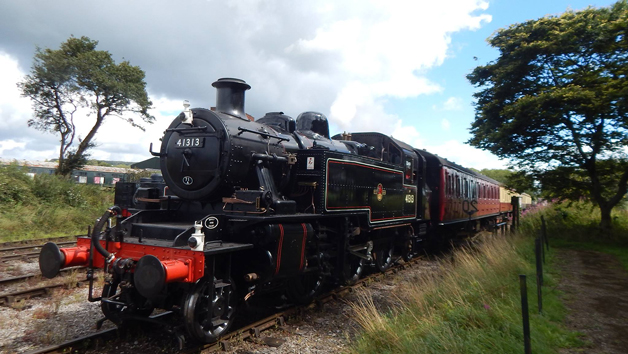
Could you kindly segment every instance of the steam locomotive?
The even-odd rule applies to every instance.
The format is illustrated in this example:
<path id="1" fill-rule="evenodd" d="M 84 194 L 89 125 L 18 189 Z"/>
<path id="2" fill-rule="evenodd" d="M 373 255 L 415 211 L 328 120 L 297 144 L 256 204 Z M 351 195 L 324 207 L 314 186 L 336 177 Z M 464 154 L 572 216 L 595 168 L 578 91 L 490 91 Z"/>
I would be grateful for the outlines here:
<path id="1" fill-rule="evenodd" d="M 251 87 L 240 79 L 222 78 L 212 84 L 217 90 L 215 109 L 190 108 L 188 103 L 165 131 L 159 152 L 150 152 L 159 157 L 162 177 L 157 175 L 137 183 L 116 184 L 115 204 L 96 223 L 90 236 L 79 238 L 76 247 L 60 249 L 55 243 L 47 243 L 41 251 L 39 262 L 42 274 L 49 278 L 56 276 L 61 268 L 80 265 L 87 266 L 90 281 L 89 301 L 100 301 L 105 317 L 117 324 L 132 319 L 146 318 L 156 308 L 169 310 L 179 315 L 189 336 L 199 342 L 213 342 L 226 332 L 234 321 L 236 309 L 255 295 L 280 289 L 291 302 L 300 303 L 311 301 L 326 284 L 347 284 L 357 281 L 366 269 L 385 271 L 399 256 L 409 261 L 427 242 L 440 242 L 462 230 L 476 230 L 497 225 L 510 210 L 509 204 L 500 203 L 499 182 L 381 133 L 358 133 L 330 136 L 327 118 L 322 113 L 304 112 L 294 119 L 281 112 L 272 112 L 255 121 L 247 119 L 244 108 L 245 92 Z M 101 296 L 94 296 L 94 269 L 103 269 L 106 279 Z"/>

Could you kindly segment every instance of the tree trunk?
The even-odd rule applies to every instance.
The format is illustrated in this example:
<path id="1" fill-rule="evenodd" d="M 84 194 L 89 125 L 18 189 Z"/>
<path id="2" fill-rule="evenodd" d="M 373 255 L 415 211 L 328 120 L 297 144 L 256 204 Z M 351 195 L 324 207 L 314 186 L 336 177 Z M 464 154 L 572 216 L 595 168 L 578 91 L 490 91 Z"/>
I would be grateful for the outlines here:
<path id="1" fill-rule="evenodd" d="M 612 220 L 611 215 L 612 207 L 604 206 L 600 205 L 601 217 L 600 228 L 602 232 L 602 236 L 608 236 L 612 228 Z"/>
<path id="2" fill-rule="evenodd" d="M 66 145 L 66 139 L 65 134 L 61 133 L 61 144 L 59 152 L 58 166 L 55 172 L 56 175 L 60 175 L 65 176 L 69 173 L 66 172 L 65 163 L 65 151 L 67 150 Z"/>

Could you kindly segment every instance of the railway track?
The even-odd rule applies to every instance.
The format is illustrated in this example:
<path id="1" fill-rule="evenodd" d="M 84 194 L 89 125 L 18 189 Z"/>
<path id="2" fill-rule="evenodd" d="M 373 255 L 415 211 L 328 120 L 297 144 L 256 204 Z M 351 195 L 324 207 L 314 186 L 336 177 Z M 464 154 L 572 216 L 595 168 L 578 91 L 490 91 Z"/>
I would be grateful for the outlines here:
<path id="1" fill-rule="evenodd" d="M 88 280 L 77 280 L 75 284 L 71 284 L 66 282 L 60 283 L 51 284 L 15 291 L 3 293 L 0 294 L 0 306 L 5 306 L 24 299 L 29 299 L 35 297 L 48 295 L 54 289 L 65 287 L 70 287 L 74 285 L 78 287 L 84 284 L 87 284 Z"/>
<path id="2" fill-rule="evenodd" d="M 27 253 L 15 254 L 3 256 L 0 256 L 0 262 L 5 262 L 23 259 L 26 260 L 34 258 L 36 258 L 39 256 L 39 252 L 29 252 Z"/>
<path id="3" fill-rule="evenodd" d="M 35 274 L 30 274 L 0 279 L 0 286 L 11 284 L 24 281 L 35 278 L 39 277 L 41 276 L 40 272 Z M 73 267 L 62 269 L 60 271 L 61 273 L 74 271 L 75 270 L 83 269 L 86 268 L 81 266 L 79 267 Z"/>
<path id="4" fill-rule="evenodd" d="M 289 320 L 301 311 L 321 306 L 329 302 L 342 298 L 356 289 L 394 274 L 404 269 L 410 268 L 422 259 L 422 257 L 418 257 L 402 264 L 396 264 L 385 271 L 369 275 L 359 280 L 354 284 L 333 289 L 325 294 L 321 295 L 311 303 L 306 305 L 296 305 L 280 312 L 276 313 L 256 322 L 239 329 L 234 330 L 217 342 L 196 347 L 181 351 L 185 354 L 215 352 L 223 350 L 226 351 L 230 350 L 232 341 L 241 341 L 260 337 L 261 332 L 272 328 L 284 326 Z"/>
<path id="5" fill-rule="evenodd" d="M 103 330 L 56 345 L 49 346 L 28 352 L 26 354 L 69 353 L 74 352 L 74 349 L 79 348 L 84 349 L 89 347 L 89 345 L 96 346 L 106 341 L 114 339 L 118 337 L 118 328 L 113 328 L 109 329 Z M 149 318 L 156 321 L 164 317 L 171 315 L 171 312 L 165 312 L 149 317 Z"/>
<path id="6" fill-rule="evenodd" d="M 352 292 L 357 288 L 362 287 L 371 282 L 390 275 L 408 267 L 418 261 L 417 259 L 398 267 L 392 268 L 382 273 L 376 273 L 361 279 L 354 285 L 337 288 L 319 297 L 314 301 L 307 305 L 296 305 L 280 312 L 269 316 L 244 327 L 234 330 L 222 338 L 218 342 L 182 350 L 181 352 L 186 354 L 215 352 L 231 350 L 232 342 L 247 340 L 260 337 L 262 332 L 277 327 L 282 327 L 293 317 L 301 311 L 321 306 L 327 303 L 343 297 Z"/>
<path id="7" fill-rule="evenodd" d="M 294 305 L 252 323 L 231 331 L 218 342 L 199 346 L 193 346 L 181 349 L 180 353 L 186 354 L 216 352 L 230 350 L 238 341 L 250 340 L 260 337 L 261 333 L 270 329 L 283 326 L 302 311 L 314 308 L 343 297 L 352 292 L 357 288 L 365 286 L 373 281 L 377 281 L 400 271 L 412 267 L 420 261 L 423 257 L 418 257 L 408 262 L 394 265 L 384 272 L 380 272 L 369 275 L 359 280 L 353 285 L 336 288 L 319 297 L 313 302 L 307 305 Z M 59 344 L 39 349 L 28 353 L 29 354 L 66 353 L 80 348 L 84 350 L 97 346 L 102 348 L 103 342 L 120 338 L 116 328 L 95 333 Z M 167 312 L 149 318 L 158 319 L 171 313 Z"/>
<path id="8" fill-rule="evenodd" d="M 37 244 L 35 245 L 21 246 L 13 247 L 9 247 L 0 249 L 0 262 L 5 262 L 15 260 L 24 259 L 28 259 L 37 258 L 39 255 L 39 249 L 45 245 L 43 244 Z M 75 245 L 77 241 L 66 241 L 57 243 L 60 247 Z M 23 251 L 38 250 L 31 252 L 25 252 Z M 5 254 L 7 253 L 14 253 L 12 254 Z"/>
<path id="9" fill-rule="evenodd" d="M 35 245 L 20 246 L 8 247 L 0 248 L 0 252 L 12 252 L 25 250 L 29 250 L 35 248 L 40 248 L 45 244 L 37 244 Z M 76 241 L 66 241 L 62 242 L 58 242 L 57 245 L 62 246 L 76 244 Z"/>
<path id="10" fill-rule="evenodd" d="M 64 242 L 69 241 L 76 240 L 76 238 L 85 235 L 71 235 L 67 236 L 55 237 L 49 238 L 29 239 L 25 240 L 13 241 L 4 242 L 0 243 L 0 251 L 11 248 L 16 247 L 21 247 L 23 246 L 28 247 L 33 245 L 31 244 L 44 244 L 49 241 L 58 242 Z"/>

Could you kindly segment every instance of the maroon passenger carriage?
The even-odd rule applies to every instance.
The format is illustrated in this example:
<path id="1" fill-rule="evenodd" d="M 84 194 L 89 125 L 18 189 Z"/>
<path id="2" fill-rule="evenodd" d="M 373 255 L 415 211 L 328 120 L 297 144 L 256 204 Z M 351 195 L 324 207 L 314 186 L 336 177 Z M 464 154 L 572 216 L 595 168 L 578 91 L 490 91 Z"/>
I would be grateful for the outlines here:
<path id="1" fill-rule="evenodd" d="M 240 306 L 257 294 L 282 291 L 290 301 L 297 303 L 311 301 L 323 288 L 323 284 L 337 285 L 355 282 L 367 268 L 382 272 L 393 263 L 397 254 L 407 260 L 417 253 L 426 240 L 442 241 L 462 230 L 478 229 L 495 225 L 500 216 L 496 182 L 436 156 L 380 133 L 355 133 L 330 137 L 327 119 L 320 113 L 304 112 L 295 120 L 280 112 L 272 112 L 253 122 L 246 119 L 243 93 L 251 87 L 239 79 L 220 79 L 212 84 L 217 90 L 215 110 L 188 107 L 174 120 L 164 134 L 159 152 L 151 152 L 160 159 L 162 177 L 157 175 L 137 183 L 117 183 L 115 203 L 97 222 L 90 237 L 79 238 L 77 247 L 61 249 L 53 243 L 45 244 L 40 255 L 40 270 L 48 278 L 56 276 L 61 268 L 78 265 L 87 266 L 90 283 L 89 301 L 99 301 L 105 317 L 117 324 L 133 320 L 144 320 L 156 308 L 172 311 L 175 318 L 167 323 L 175 331 L 184 330 L 190 338 L 202 342 L 213 342 L 228 331 Z M 93 292 L 93 281 L 95 269 L 103 269 L 106 284 L 99 297 Z"/>
<path id="2" fill-rule="evenodd" d="M 425 151 L 421 150 L 417 152 L 426 159 L 428 167 L 427 184 L 432 190 L 432 196 L 430 207 L 433 225 L 440 230 L 440 235 L 450 234 L 463 228 L 477 231 L 491 228 L 503 221 L 507 210 L 500 210 L 500 187 L 501 183 L 483 175 Z"/>

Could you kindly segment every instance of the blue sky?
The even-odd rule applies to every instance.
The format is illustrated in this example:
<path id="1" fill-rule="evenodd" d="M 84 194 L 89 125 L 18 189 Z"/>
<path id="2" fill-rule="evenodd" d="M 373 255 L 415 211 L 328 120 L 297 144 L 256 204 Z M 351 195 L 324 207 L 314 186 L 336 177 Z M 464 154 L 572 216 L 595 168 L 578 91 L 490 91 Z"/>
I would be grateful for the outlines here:
<path id="1" fill-rule="evenodd" d="M 114 160 L 139 161 L 149 157 L 147 150 L 150 143 L 158 144 L 163 131 L 182 108 L 181 101 L 188 98 L 194 107 L 210 107 L 214 102 L 213 81 L 220 77 L 236 77 L 246 80 L 253 88 L 247 92 L 246 111 L 257 118 L 269 111 L 283 111 L 295 118 L 302 111 L 320 111 L 329 117 L 333 134 L 344 131 L 380 131 L 469 167 L 481 168 L 503 168 L 507 163 L 490 154 L 465 145 L 474 116 L 472 95 L 474 90 L 465 77 L 475 67 L 495 59 L 498 53 L 485 42 L 499 28 L 548 15 L 557 15 L 568 9 L 578 10 L 591 6 L 609 6 L 613 1 L 551 0 L 546 1 L 482 0 L 443 0 L 436 2 L 417 0 L 320 0 L 300 1 L 278 0 L 194 0 L 178 3 L 163 0 L 111 1 L 80 2 L 61 0 L 53 2 L 0 0 L 0 92 L 0 158 L 36 160 L 55 158 L 58 150 L 57 137 L 26 127 L 31 114 L 30 101 L 20 97 L 15 84 L 28 72 L 36 46 L 54 48 L 70 36 L 86 36 L 99 41 L 98 49 L 110 51 L 116 59 L 125 58 L 145 71 L 148 90 L 155 106 L 156 123 L 142 133 L 115 119 L 108 120 L 97 136 L 98 145 L 92 152 L 92 158 Z M 90 125 L 90 118 L 82 111 L 77 133 L 84 136 Z"/>
<path id="2" fill-rule="evenodd" d="M 417 121 L 427 145 L 436 145 L 443 140 L 452 140 L 464 142 L 471 138 L 469 130 L 474 114 L 472 94 L 477 90 L 465 78 L 476 66 L 483 65 L 497 58 L 499 53 L 487 43 L 486 39 L 501 28 L 505 28 L 512 24 L 535 19 L 549 15 L 559 15 L 568 9 L 577 10 L 585 9 L 589 6 L 604 7 L 612 5 L 615 1 L 533 0 L 529 1 L 498 0 L 490 1 L 487 11 L 492 17 L 491 22 L 484 24 L 480 29 L 473 31 L 461 31 L 452 35 L 452 43 L 448 57 L 443 64 L 430 69 L 426 77 L 442 86 L 443 90 L 437 93 L 421 96 L 411 99 L 391 99 L 386 106 L 390 111 L 403 117 Z M 444 110 L 444 102 L 454 97 L 455 106 Z M 443 118 L 448 122 L 448 130 L 443 127 Z M 486 168 L 497 167 L 497 163 Z"/>

